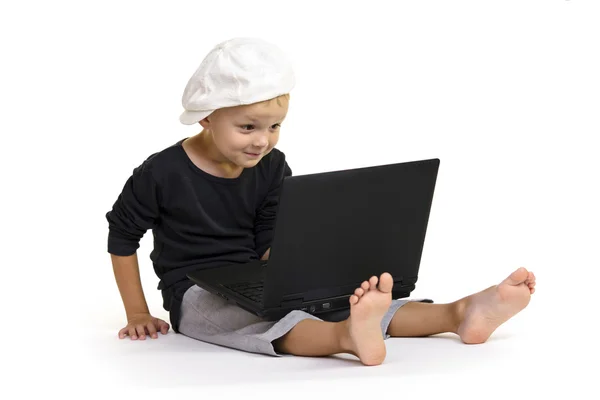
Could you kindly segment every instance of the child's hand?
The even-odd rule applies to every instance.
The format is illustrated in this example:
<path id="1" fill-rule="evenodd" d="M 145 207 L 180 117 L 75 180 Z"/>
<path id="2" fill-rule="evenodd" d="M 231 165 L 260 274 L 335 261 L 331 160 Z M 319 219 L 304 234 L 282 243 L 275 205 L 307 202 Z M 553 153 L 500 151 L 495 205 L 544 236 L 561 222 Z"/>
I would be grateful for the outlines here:
<path id="1" fill-rule="evenodd" d="M 170 325 L 162 320 L 154 317 L 147 313 L 143 314 L 137 314 L 130 317 L 127 326 L 119 331 L 119 338 L 124 339 L 128 334 L 132 340 L 137 340 L 139 335 L 139 340 L 145 340 L 146 335 L 150 335 L 154 339 L 158 338 L 158 330 L 164 335 L 168 332 Z"/>

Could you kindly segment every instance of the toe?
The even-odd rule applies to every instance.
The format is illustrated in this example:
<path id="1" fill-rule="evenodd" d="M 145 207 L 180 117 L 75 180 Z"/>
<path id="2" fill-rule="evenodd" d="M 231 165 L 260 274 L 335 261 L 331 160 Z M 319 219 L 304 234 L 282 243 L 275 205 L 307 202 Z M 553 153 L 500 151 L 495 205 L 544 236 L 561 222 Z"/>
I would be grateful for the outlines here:
<path id="1" fill-rule="evenodd" d="M 357 303 L 359 299 L 356 295 L 352 295 L 351 297 L 350 295 L 349 301 L 351 305 L 353 305 L 357 304 Z"/>
<path id="2" fill-rule="evenodd" d="M 361 287 L 365 292 L 369 290 L 370 286 L 370 283 L 368 281 L 364 281 L 361 285 Z"/>
<path id="3" fill-rule="evenodd" d="M 528 272 L 523 266 L 515 271 L 507 278 L 506 278 L 504 282 L 515 286 L 525 282 L 528 276 Z"/>
<path id="4" fill-rule="evenodd" d="M 376 289 L 377 287 L 378 282 L 378 278 L 376 276 L 372 276 L 369 281 L 370 285 L 370 289 Z"/>
<path id="5" fill-rule="evenodd" d="M 354 293 L 354 295 L 358 297 L 359 298 L 363 296 L 364 292 L 365 291 L 361 288 L 357 288 Z"/>
<path id="6" fill-rule="evenodd" d="M 392 276 L 388 273 L 383 273 L 385 274 L 382 274 L 379 280 L 379 285 L 378 287 L 379 291 L 384 292 L 386 293 L 391 292 L 393 285 L 393 280 Z"/>

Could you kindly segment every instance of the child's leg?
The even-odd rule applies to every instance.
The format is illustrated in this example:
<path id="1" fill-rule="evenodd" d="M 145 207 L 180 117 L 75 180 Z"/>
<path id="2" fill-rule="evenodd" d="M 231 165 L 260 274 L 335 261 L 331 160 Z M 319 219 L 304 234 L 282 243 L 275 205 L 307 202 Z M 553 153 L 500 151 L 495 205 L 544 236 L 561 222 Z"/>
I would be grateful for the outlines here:
<path id="1" fill-rule="evenodd" d="M 278 352 L 302 356 L 325 356 L 342 353 L 348 353 L 357 356 L 364 365 L 377 365 L 382 363 L 386 355 L 386 351 L 381 326 L 382 319 L 390 306 L 392 299 L 391 292 L 393 284 L 393 278 L 387 273 L 378 278 L 372 277 L 369 281 L 365 281 L 350 299 L 350 316 L 347 320 L 335 323 L 315 320 L 304 320 L 299 323 L 288 333 L 273 343 Z"/>
<path id="2" fill-rule="evenodd" d="M 531 294 L 535 292 L 535 275 L 524 268 L 519 268 L 500 284 L 487 289 L 449 304 L 408 303 L 399 309 L 395 314 L 388 328 L 388 335 L 395 337 L 421 337 L 441 333 L 450 332 L 458 334 L 464 342 L 472 344 L 485 342 L 498 327 L 526 307 L 529 303 Z"/>
<path id="3" fill-rule="evenodd" d="M 292 330 L 282 337 L 274 341 L 273 344 L 276 350 L 281 353 L 290 354 L 301 356 L 325 356 L 343 353 L 352 353 L 351 347 L 347 346 L 348 342 L 342 338 L 348 334 L 344 322 L 338 322 L 336 323 L 310 319 L 306 319 L 298 323 Z"/>

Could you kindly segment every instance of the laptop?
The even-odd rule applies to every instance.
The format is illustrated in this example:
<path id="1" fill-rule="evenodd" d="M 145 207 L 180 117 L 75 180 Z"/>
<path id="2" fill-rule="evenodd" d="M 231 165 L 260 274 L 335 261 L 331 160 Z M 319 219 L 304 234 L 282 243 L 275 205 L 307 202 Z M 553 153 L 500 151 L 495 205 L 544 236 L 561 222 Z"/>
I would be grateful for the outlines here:
<path id="1" fill-rule="evenodd" d="M 349 308 L 349 298 L 364 280 L 389 272 L 394 279 L 393 298 L 408 297 L 416 285 L 439 166 L 439 158 L 288 177 L 284 179 L 281 189 L 269 259 L 197 270 L 187 275 L 197 285 L 264 319 L 275 320 L 294 310 L 302 310 L 316 316 Z"/>

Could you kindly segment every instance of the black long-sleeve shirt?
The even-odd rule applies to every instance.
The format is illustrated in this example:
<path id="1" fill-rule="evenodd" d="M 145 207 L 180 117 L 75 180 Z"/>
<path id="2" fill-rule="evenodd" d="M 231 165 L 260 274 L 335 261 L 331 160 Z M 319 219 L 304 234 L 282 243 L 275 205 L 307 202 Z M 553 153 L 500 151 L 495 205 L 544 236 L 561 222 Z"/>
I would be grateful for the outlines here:
<path id="1" fill-rule="evenodd" d="M 115 255 L 126 256 L 134 254 L 139 247 L 140 240 L 148 230 L 153 230 L 154 248 L 150 255 L 156 273 L 160 280 L 158 288 L 162 291 L 164 309 L 169 311 L 172 328 L 177 332 L 182 298 L 186 290 L 194 284 L 185 275 L 195 269 L 211 267 L 229 263 L 243 263 L 258 259 L 264 254 L 271 244 L 280 187 L 284 177 L 292 174 L 282 152 L 275 148 L 253 168 L 245 169 L 239 177 L 233 179 L 216 177 L 201 170 L 193 164 L 183 149 L 181 141 L 157 153 L 153 154 L 134 170 L 112 208 L 106 215 L 109 225 L 108 252 Z"/>

